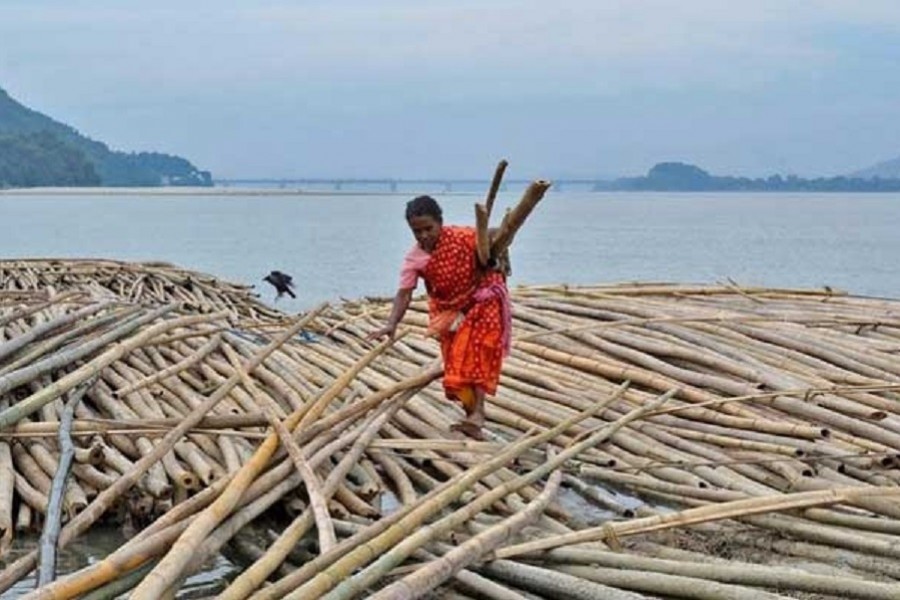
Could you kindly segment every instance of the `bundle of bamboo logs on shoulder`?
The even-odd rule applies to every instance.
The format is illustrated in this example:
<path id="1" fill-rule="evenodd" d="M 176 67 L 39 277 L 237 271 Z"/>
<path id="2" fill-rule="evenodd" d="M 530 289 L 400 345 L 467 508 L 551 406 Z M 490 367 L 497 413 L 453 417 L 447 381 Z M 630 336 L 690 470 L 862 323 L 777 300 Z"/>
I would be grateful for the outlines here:
<path id="1" fill-rule="evenodd" d="M 442 397 L 437 343 L 424 336 L 428 311 L 424 299 L 414 302 L 397 339 L 375 345 L 365 340 L 391 309 L 385 302 L 364 299 L 287 316 L 258 302 L 246 288 L 171 266 L 82 260 L 0 261 L 0 542 L 4 555 L 0 591 L 28 583 L 22 598 L 176 598 L 210 557 L 226 555 L 237 569 L 204 591 L 220 598 L 727 598 L 899 598 L 900 582 L 900 301 L 857 297 L 832 290 L 748 288 L 735 285 L 622 284 L 584 287 L 548 286 L 513 289 L 514 341 L 497 396 L 488 400 L 487 441 L 472 441 L 448 429 L 463 411 Z M 120 547 L 82 568 L 57 574 L 55 554 L 109 523 L 134 531 Z"/>

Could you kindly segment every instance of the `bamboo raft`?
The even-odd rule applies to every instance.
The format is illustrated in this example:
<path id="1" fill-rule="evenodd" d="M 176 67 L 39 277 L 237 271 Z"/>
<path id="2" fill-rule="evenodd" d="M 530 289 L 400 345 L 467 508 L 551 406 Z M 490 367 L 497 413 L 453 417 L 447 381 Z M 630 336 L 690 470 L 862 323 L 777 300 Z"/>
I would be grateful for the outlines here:
<path id="1" fill-rule="evenodd" d="M 628 284 L 514 289 L 514 348 L 504 367 L 499 393 L 487 403 L 487 441 L 473 441 L 447 429 L 463 412 L 441 395 L 437 343 L 425 337 L 426 305 L 415 301 L 396 339 L 376 345 L 364 339 L 384 322 L 388 301 L 367 298 L 289 316 L 267 306 L 248 288 L 164 264 L 85 260 L 0 261 L 0 550 L 5 554 L 0 589 L 5 591 L 37 569 L 37 587 L 25 598 L 176 598 L 186 577 L 221 552 L 242 566 L 238 576 L 206 591 L 218 598 L 700 598 L 900 598 L 900 301 L 857 297 L 832 290 L 742 288 L 736 285 Z M 105 523 L 131 527 L 135 534 L 103 560 L 57 577 L 54 553 Z M 8 550 L 15 537 L 34 540 L 28 552 L 13 558 Z"/>

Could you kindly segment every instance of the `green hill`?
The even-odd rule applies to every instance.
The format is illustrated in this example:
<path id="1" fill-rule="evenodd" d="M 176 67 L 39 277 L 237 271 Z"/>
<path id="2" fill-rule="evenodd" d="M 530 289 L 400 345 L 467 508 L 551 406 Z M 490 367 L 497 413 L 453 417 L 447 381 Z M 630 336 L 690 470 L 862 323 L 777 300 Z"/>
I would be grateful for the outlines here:
<path id="1" fill-rule="evenodd" d="M 63 186 L 93 185 L 112 186 L 212 186 L 212 177 L 208 171 L 201 171 L 184 158 L 156 152 L 129 153 L 111 150 L 104 144 L 84 136 L 73 128 L 22 105 L 0 88 L 0 187 Z"/>
<path id="2" fill-rule="evenodd" d="M 693 192 L 714 191 L 829 192 L 900 192 L 900 178 L 882 178 L 868 179 L 860 177 L 821 177 L 810 179 L 790 175 L 783 177 L 777 174 L 764 178 L 755 178 L 711 175 L 706 171 L 694 165 L 680 162 L 666 162 L 656 164 L 645 176 L 620 178 L 610 181 L 598 182 L 593 189 L 597 191 L 689 191 Z"/>
<path id="3" fill-rule="evenodd" d="M 82 152 L 66 144 L 48 132 L 40 132 L 14 135 L 0 135 L 0 187 L 75 186 L 93 186 L 100 185 L 101 180 L 92 164 Z"/>

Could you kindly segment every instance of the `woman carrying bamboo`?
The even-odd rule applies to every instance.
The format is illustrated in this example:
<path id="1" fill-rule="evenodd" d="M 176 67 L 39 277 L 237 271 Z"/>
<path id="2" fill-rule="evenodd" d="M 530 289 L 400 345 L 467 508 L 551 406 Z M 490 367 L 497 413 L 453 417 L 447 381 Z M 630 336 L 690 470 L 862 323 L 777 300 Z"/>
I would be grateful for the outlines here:
<path id="1" fill-rule="evenodd" d="M 429 334 L 439 339 L 444 366 L 443 386 L 447 398 L 461 401 L 466 417 L 450 428 L 473 438 L 482 439 L 485 419 L 485 397 L 496 392 L 504 356 L 509 353 L 511 330 L 511 312 L 505 274 L 480 263 L 478 258 L 475 228 L 443 225 L 442 208 L 431 196 L 420 196 L 407 203 L 406 219 L 416 241 L 403 260 L 399 287 L 386 325 L 371 335 L 374 339 L 394 334 L 408 307 L 420 277 L 424 282 L 429 301 Z"/>

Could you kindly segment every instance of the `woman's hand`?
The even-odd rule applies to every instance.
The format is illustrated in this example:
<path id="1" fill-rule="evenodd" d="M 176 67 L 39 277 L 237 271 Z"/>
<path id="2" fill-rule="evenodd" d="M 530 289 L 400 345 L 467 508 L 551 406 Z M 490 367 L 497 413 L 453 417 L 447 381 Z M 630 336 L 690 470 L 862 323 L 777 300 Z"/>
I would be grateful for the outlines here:
<path id="1" fill-rule="evenodd" d="M 395 336 L 396 332 L 397 325 L 389 323 L 383 327 L 367 335 L 366 338 L 368 340 L 376 340 L 381 339 L 387 336 L 392 338 Z"/>
<path id="2" fill-rule="evenodd" d="M 393 301 L 391 314 L 385 326 L 366 336 L 366 339 L 370 340 L 379 339 L 388 336 L 394 338 L 398 324 L 402 319 L 405 314 L 410 302 L 413 290 L 401 288 L 397 292 Z"/>

